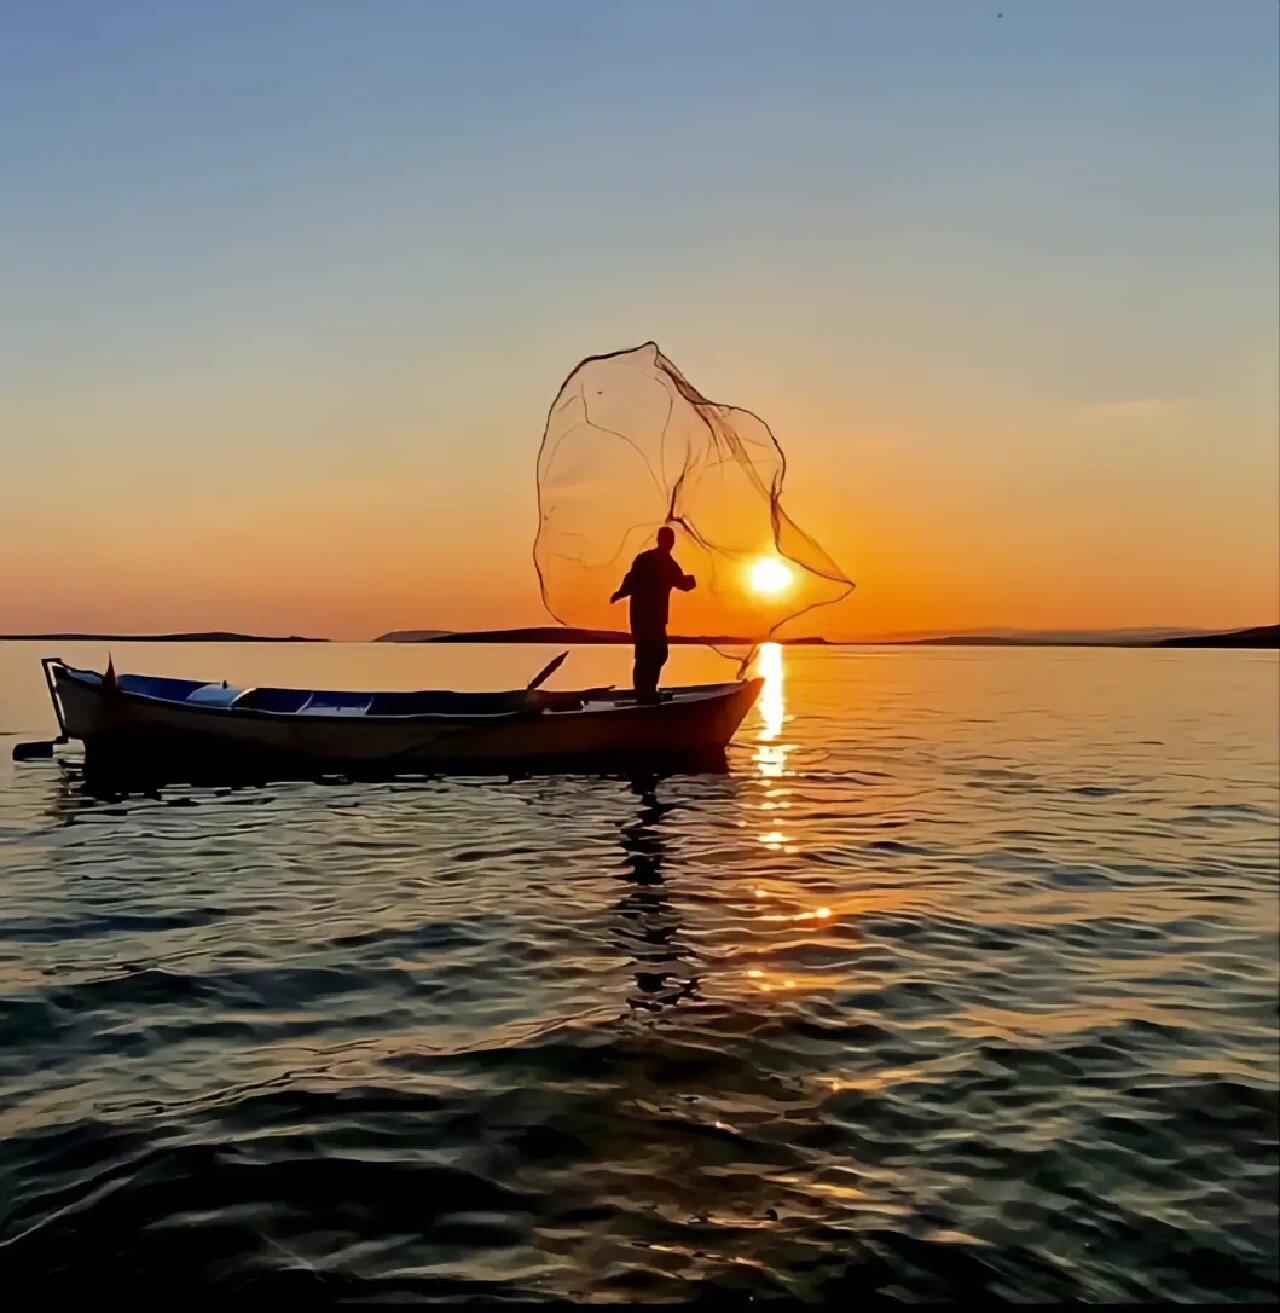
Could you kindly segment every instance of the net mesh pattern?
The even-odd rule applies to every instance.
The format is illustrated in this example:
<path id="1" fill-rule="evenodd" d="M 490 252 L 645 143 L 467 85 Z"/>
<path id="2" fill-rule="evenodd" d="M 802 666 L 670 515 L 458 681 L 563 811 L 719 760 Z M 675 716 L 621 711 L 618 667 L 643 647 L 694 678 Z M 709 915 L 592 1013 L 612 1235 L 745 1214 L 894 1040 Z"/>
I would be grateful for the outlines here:
<path id="1" fill-rule="evenodd" d="M 792 623 L 847 596 L 855 586 L 838 565 L 783 507 L 786 456 L 767 424 L 751 411 L 710 401 L 690 383 L 652 341 L 630 350 L 584 358 L 569 374 L 550 407 L 536 469 L 540 520 L 533 555 L 544 606 L 560 624 L 596 630 L 626 629 L 626 612 L 609 602 L 636 554 L 653 545 L 658 528 L 668 524 L 676 534 L 675 560 L 698 581 L 695 592 L 675 595 L 671 603 L 670 635 L 702 639 L 725 653 L 789 635 Z"/>

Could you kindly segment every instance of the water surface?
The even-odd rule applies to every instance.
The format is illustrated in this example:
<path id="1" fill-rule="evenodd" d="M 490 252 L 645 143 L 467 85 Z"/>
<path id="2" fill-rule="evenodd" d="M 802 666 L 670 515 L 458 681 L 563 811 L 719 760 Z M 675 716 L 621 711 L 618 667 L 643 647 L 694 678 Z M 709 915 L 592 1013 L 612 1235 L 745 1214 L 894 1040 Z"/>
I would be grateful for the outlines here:
<path id="1" fill-rule="evenodd" d="M 1277 1293 L 1277 661 L 1274 653 L 905 649 L 786 652 L 720 776 L 297 782 L 253 789 L 169 788 L 152 797 L 93 798 L 70 762 L 11 764 L 12 741 L 53 731 L 33 646 L 0 643 L 0 813 L 0 1272 L 41 1274 L 47 1294 L 90 1274 L 106 1291 L 158 1280 L 349 1300 L 397 1295 L 671 1301 L 724 1292 L 809 1299 L 1262 1300 Z M 519 685 L 551 655 L 542 649 L 117 645 L 118 669 L 303 685 L 489 687 Z M 584 649 L 560 672 L 560 685 L 625 680 L 625 653 Z M 673 658 L 677 679 L 726 677 L 718 657 L 688 650 Z M 90 643 L 61 655 L 100 666 L 106 651 Z"/>

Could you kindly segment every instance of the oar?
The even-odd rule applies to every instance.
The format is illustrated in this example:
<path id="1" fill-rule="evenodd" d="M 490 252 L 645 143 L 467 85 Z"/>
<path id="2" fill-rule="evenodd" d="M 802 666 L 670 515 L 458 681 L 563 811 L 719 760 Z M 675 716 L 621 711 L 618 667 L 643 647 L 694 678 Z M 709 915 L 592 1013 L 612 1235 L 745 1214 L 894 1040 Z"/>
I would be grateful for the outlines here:
<path id="1" fill-rule="evenodd" d="M 17 743 L 12 750 L 12 758 L 16 761 L 32 760 L 52 757 L 55 747 L 70 741 L 63 736 L 53 740 L 30 741 Z"/>
<path id="2" fill-rule="evenodd" d="M 566 650 L 551 660 L 526 686 L 526 691 L 533 691 L 542 685 L 550 676 L 556 672 L 570 653 Z"/>

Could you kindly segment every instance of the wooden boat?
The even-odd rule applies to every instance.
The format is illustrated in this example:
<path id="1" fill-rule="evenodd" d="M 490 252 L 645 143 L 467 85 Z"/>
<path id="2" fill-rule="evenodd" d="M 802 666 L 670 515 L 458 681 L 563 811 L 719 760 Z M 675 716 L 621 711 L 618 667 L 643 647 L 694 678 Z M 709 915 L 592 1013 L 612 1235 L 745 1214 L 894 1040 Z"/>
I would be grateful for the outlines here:
<path id="1" fill-rule="evenodd" d="M 410 772 L 449 767 L 521 768 L 595 762 L 629 763 L 701 757 L 722 752 L 759 695 L 761 679 L 665 689 L 656 705 L 638 705 L 632 693 L 611 690 L 477 692 L 362 692 L 259 687 L 240 689 L 220 683 L 76 669 L 53 657 L 42 662 L 63 736 L 85 743 L 87 767 L 247 767 L 256 773 L 337 771 Z"/>

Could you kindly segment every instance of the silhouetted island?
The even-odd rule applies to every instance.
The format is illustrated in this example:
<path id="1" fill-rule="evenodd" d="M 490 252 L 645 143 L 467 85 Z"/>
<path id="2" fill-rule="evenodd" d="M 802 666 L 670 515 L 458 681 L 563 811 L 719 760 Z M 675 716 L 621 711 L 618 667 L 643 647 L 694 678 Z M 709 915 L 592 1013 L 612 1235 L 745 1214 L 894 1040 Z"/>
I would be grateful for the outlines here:
<path id="1" fill-rule="evenodd" d="M 536 626 L 516 629 L 449 632 L 445 631 L 393 631 L 378 637 L 377 642 L 532 644 L 570 644 L 581 645 L 630 644 L 634 641 L 628 632 L 554 626 Z M 671 635 L 668 640 L 671 644 L 751 647 L 756 640 L 746 638 L 720 635 L 700 636 Z M 776 640 L 787 645 L 824 645 L 828 641 L 819 637 Z"/>
<path id="2" fill-rule="evenodd" d="M 298 636 L 265 636 L 244 634 L 228 631 L 207 631 L 164 634 L 135 634 L 76 632 L 17 634 L 0 635 L 0 641 L 80 642 L 148 642 L 217 643 L 221 642 L 260 643 L 327 643 L 329 639 Z"/>
<path id="3" fill-rule="evenodd" d="M 1021 647 L 1026 646 L 1136 648 L 1274 648 L 1279 646 L 1280 625 L 1269 625 L 1227 632 L 1150 630 L 1087 631 L 931 636 L 908 640 L 912 645 Z"/>
<path id="4" fill-rule="evenodd" d="M 963 646 L 1144 647 L 1155 645 L 1167 639 L 1189 637 L 1208 632 L 1174 627 L 1143 627 L 1105 630 L 1036 630 L 996 629 L 948 634 L 913 636 L 899 641 L 915 645 Z"/>
<path id="5" fill-rule="evenodd" d="M 1230 648 L 1275 649 L 1280 648 L 1280 623 L 1215 634 L 1194 635 L 1163 640 L 1158 646 L 1180 648 Z"/>

